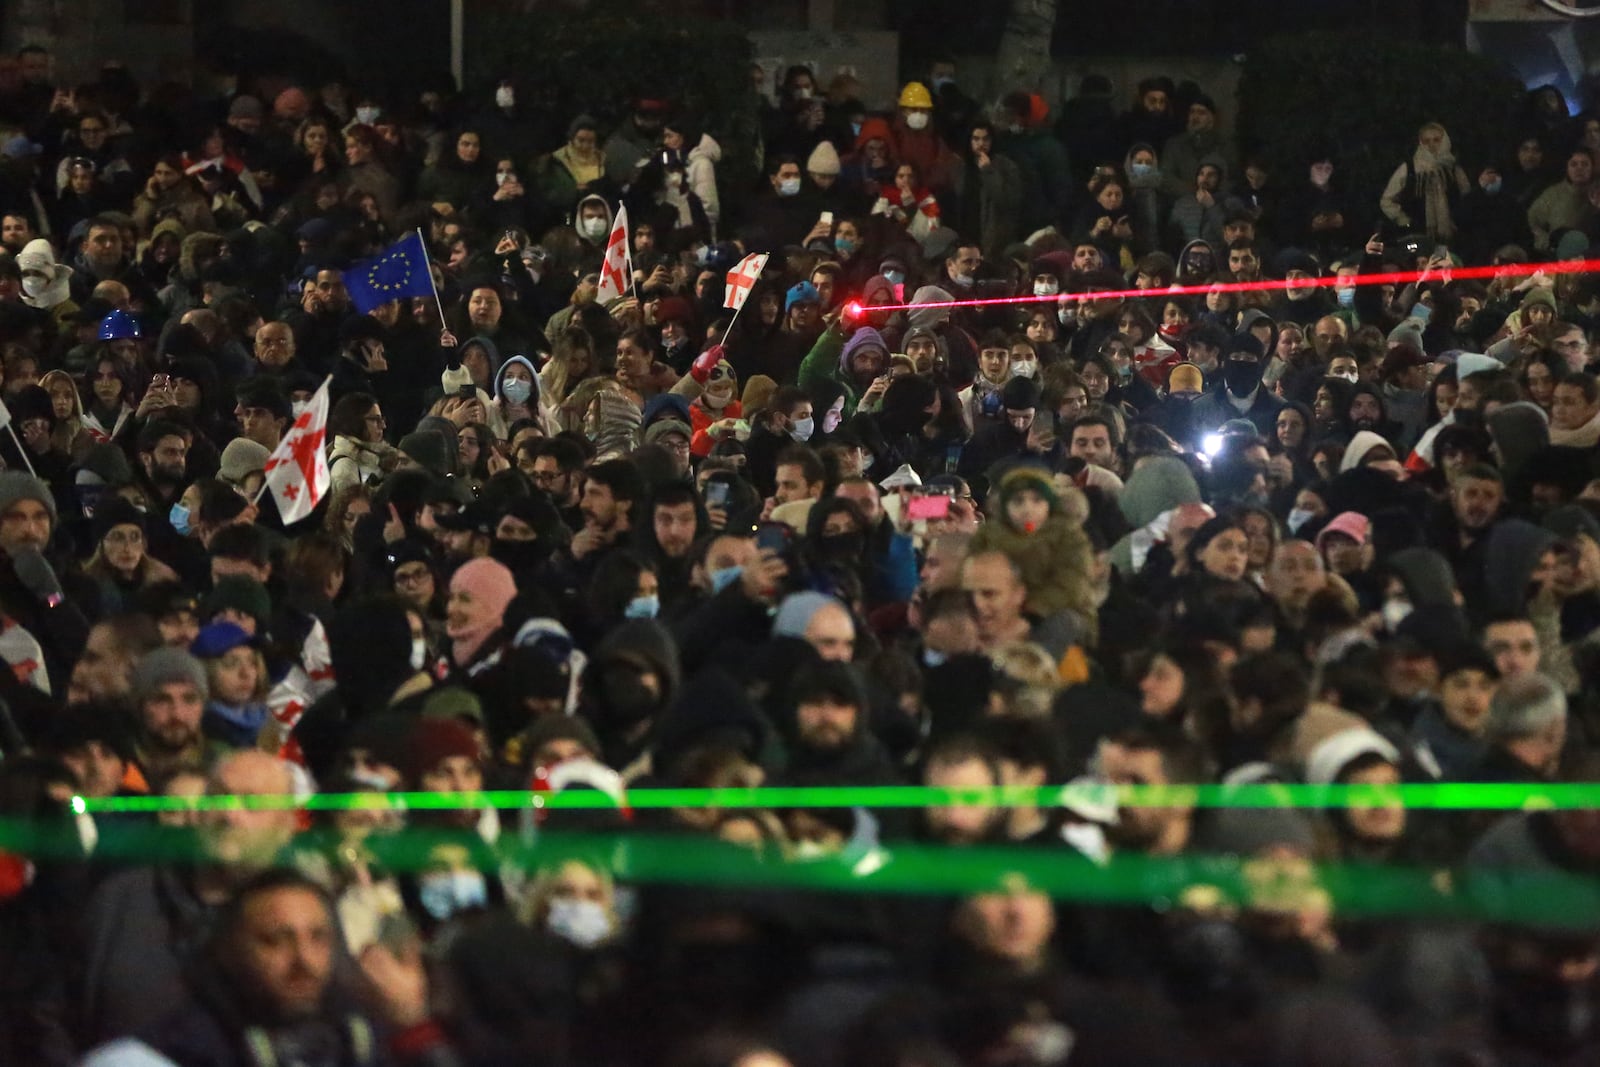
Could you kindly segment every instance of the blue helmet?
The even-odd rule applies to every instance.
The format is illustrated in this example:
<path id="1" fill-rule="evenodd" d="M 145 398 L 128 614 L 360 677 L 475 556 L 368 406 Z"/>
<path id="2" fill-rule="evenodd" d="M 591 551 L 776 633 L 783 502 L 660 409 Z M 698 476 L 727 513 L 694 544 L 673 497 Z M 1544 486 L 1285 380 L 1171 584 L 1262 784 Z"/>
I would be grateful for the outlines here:
<path id="1" fill-rule="evenodd" d="M 99 328 L 99 341 L 109 341 L 131 339 L 138 340 L 141 336 L 141 329 L 136 318 L 123 310 L 113 310 L 101 320 Z"/>

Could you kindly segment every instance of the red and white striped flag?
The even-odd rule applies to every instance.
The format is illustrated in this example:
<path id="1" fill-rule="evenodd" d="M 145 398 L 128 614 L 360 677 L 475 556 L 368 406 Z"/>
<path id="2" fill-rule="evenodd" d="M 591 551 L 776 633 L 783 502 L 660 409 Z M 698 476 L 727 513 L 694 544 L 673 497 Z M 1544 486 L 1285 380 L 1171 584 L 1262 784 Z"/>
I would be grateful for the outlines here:
<path id="1" fill-rule="evenodd" d="M 615 299 L 622 297 L 630 287 L 632 275 L 631 251 L 629 244 L 629 230 L 625 206 L 619 205 L 607 244 L 597 292 L 597 302 L 603 306 Z"/>
<path id="2" fill-rule="evenodd" d="M 736 310 L 742 308 L 768 260 L 768 253 L 746 255 L 732 270 L 727 273 L 724 307 Z"/>
<path id="3" fill-rule="evenodd" d="M 306 518 L 330 489 L 331 479 L 324 446 L 329 408 L 328 384 L 331 379 L 326 379 L 307 404 L 277 448 L 269 457 L 265 465 L 266 487 L 275 497 L 283 523 L 288 524 Z"/>

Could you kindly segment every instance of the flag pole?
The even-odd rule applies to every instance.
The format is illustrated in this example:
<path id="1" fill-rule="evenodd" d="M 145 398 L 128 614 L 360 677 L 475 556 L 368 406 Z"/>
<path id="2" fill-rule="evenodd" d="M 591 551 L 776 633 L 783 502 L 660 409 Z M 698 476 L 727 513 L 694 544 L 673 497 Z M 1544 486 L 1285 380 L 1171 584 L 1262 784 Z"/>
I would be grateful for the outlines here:
<path id="1" fill-rule="evenodd" d="M 431 291 L 435 297 L 436 307 L 440 316 L 442 331 L 448 329 L 439 294 L 432 272 L 431 260 L 426 262 Z M 426 240 L 422 233 L 420 225 L 415 231 L 426 253 Z"/>

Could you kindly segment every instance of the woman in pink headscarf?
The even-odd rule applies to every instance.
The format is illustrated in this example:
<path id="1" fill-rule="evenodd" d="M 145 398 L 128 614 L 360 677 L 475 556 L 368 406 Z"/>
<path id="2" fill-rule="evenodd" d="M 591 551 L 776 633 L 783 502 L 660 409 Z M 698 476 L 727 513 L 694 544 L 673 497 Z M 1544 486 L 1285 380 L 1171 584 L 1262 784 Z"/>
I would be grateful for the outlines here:
<path id="1" fill-rule="evenodd" d="M 459 568 L 451 579 L 447 606 L 446 631 L 452 642 L 452 663 L 457 669 L 470 674 L 472 665 L 492 654 L 501 642 L 491 640 L 501 628 L 504 612 L 517 592 L 512 572 L 496 560 L 484 558 L 470 561 Z"/>

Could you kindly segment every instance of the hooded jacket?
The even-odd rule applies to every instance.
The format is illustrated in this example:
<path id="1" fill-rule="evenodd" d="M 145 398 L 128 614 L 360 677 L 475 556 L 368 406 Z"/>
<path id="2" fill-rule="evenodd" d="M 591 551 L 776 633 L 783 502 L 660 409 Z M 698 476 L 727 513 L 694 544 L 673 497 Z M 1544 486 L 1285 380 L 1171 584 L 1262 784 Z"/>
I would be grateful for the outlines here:
<path id="1" fill-rule="evenodd" d="M 610 667 L 623 666 L 654 674 L 659 682 L 659 693 L 647 718 L 658 717 L 677 700 L 682 683 L 678 653 L 669 631 L 656 620 L 626 620 L 609 633 L 596 647 L 585 673 L 584 698 L 590 719 L 603 743 L 605 762 L 612 767 L 627 768 L 624 778 L 635 776 L 644 769 L 631 766 L 647 751 L 649 733 L 635 739 L 628 736 L 638 722 L 622 715 L 610 704 L 603 678 Z"/>
<path id="2" fill-rule="evenodd" d="M 1069 519 L 1049 480 L 1049 473 L 1037 469 L 1017 468 L 1000 479 L 995 520 L 982 524 L 971 542 L 971 554 L 1000 550 L 1017 565 L 1028 591 L 1025 611 L 1042 618 L 1071 610 L 1091 640 L 1098 614 L 1091 577 L 1093 554 L 1090 542 L 1082 527 Z M 1028 488 L 1040 493 L 1049 503 L 1048 519 L 1035 531 L 1015 530 L 1006 515 L 1011 497 Z"/>
<path id="3" fill-rule="evenodd" d="M 710 240 L 715 241 L 717 224 L 720 218 L 720 201 L 717 189 L 715 168 L 722 158 L 722 150 L 718 142 L 707 133 L 702 133 L 700 140 L 688 153 L 686 163 L 686 174 L 692 191 L 699 199 L 712 229 Z"/>
<path id="4" fill-rule="evenodd" d="M 519 354 L 510 357 L 494 371 L 492 379 L 494 401 L 486 406 L 491 431 L 501 440 L 509 438 L 509 426 L 517 420 L 512 416 L 511 403 L 504 397 L 503 384 L 506 370 L 514 364 L 524 366 L 532 377 L 530 397 L 522 406 L 526 409 L 527 417 L 532 417 L 539 423 L 545 436 L 554 435 L 557 420 L 553 409 L 545 402 L 538 370 L 527 357 Z"/>
<path id="5" fill-rule="evenodd" d="M 1485 601 L 1481 606 L 1485 618 L 1526 613 L 1528 606 L 1528 585 L 1541 556 L 1559 540 L 1553 532 L 1521 519 L 1504 519 L 1494 525 L 1489 533 L 1484 563 Z"/>

